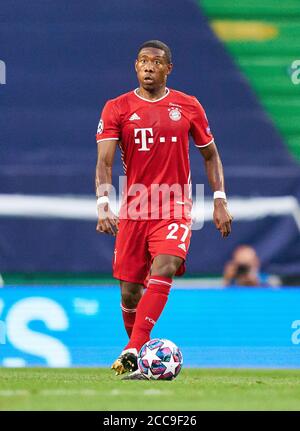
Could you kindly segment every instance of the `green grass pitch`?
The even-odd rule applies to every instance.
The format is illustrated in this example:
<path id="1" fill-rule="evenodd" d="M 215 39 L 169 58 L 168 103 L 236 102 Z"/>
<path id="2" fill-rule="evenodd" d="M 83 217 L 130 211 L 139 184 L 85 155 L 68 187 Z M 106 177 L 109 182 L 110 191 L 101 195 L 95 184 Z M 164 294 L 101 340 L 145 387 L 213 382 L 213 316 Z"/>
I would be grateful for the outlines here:
<path id="1" fill-rule="evenodd" d="M 183 369 L 177 379 L 169 382 L 159 381 L 123 381 L 108 369 L 102 368 L 77 368 L 69 369 L 25 368 L 19 369 L 1 368 L 0 373 L 0 410 L 98 410 L 102 411 L 121 410 L 272 410 L 300 410 L 300 370 L 268 370 L 246 369 Z"/>

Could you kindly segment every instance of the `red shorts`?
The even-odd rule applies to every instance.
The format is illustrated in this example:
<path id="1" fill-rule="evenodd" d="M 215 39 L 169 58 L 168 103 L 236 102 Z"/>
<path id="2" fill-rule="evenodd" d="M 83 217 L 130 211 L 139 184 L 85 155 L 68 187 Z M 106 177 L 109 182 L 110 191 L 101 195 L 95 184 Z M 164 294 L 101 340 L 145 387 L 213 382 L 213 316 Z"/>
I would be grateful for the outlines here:
<path id="1" fill-rule="evenodd" d="M 153 259 L 158 255 L 163 254 L 167 254 L 180 257 L 185 261 L 190 242 L 191 234 L 191 222 L 184 219 L 164 220 L 150 220 L 140 221 L 121 219 L 119 225 L 119 230 L 116 239 L 113 261 L 113 276 L 120 280 L 143 284 L 149 272 Z M 185 271 L 184 261 L 176 273 L 176 275 L 182 275 Z"/>

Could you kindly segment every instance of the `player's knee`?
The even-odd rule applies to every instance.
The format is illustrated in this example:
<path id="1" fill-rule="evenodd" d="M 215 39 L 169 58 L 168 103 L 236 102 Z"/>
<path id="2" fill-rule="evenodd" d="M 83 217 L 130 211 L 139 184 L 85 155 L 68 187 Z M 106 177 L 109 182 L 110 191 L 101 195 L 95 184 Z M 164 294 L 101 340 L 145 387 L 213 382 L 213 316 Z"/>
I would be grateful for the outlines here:
<path id="1" fill-rule="evenodd" d="M 130 293 L 125 293 L 123 292 L 121 296 L 122 298 L 122 304 L 126 307 L 130 309 L 132 309 L 136 307 L 136 305 L 135 296 Z"/>
<path id="2" fill-rule="evenodd" d="M 131 283 L 122 283 L 121 286 L 121 292 L 122 304 L 126 307 L 130 309 L 136 307 L 142 295 L 142 286 Z"/>
<path id="3" fill-rule="evenodd" d="M 177 270 L 177 266 L 175 262 L 166 262 L 168 263 L 163 263 L 156 266 L 155 270 L 153 270 L 153 274 L 155 275 L 167 277 L 169 278 L 173 278 Z"/>

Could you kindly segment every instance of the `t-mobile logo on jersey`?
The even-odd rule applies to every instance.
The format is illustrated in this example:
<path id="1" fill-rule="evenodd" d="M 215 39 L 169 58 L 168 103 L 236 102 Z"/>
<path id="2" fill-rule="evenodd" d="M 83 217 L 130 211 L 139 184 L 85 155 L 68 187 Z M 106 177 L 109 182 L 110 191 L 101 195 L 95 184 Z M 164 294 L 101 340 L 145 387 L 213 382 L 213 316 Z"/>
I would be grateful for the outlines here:
<path id="1" fill-rule="evenodd" d="M 141 144 L 142 146 L 137 150 L 140 151 L 150 151 L 150 148 L 147 147 L 147 144 L 153 144 L 154 141 L 153 136 L 153 129 L 151 128 L 142 128 L 140 129 L 134 129 L 134 134 L 135 140 L 134 140 L 136 144 Z"/>
<path id="2" fill-rule="evenodd" d="M 153 144 L 154 142 L 153 133 L 153 129 L 151 128 L 142 128 L 140 129 L 134 129 L 134 134 L 135 140 L 134 140 L 136 144 L 141 144 L 142 146 L 137 150 L 140 151 L 150 151 L 150 148 L 147 147 L 147 144 Z M 176 136 L 172 136 L 171 138 L 170 136 L 170 142 L 175 143 L 177 142 L 177 138 Z M 165 143 L 166 141 L 166 137 L 159 137 L 159 142 L 161 143 Z"/>

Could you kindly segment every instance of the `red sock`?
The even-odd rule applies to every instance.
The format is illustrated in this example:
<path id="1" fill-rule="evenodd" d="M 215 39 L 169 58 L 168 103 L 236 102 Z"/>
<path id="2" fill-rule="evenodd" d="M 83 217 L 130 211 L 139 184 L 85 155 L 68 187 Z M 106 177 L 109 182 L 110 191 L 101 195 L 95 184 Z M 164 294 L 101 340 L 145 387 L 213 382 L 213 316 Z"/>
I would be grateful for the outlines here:
<path id="1" fill-rule="evenodd" d="M 126 308 L 122 303 L 121 305 L 122 313 L 124 325 L 129 338 L 130 338 L 134 324 L 136 316 L 136 309 L 130 309 Z"/>
<path id="2" fill-rule="evenodd" d="M 130 348 L 136 348 L 138 352 L 143 345 L 143 344 L 149 340 L 151 331 L 157 321 L 163 310 L 167 301 L 172 282 L 172 279 L 167 277 L 151 275 L 149 278 L 148 286 L 137 307 L 135 322 L 129 342 L 124 350 Z"/>

